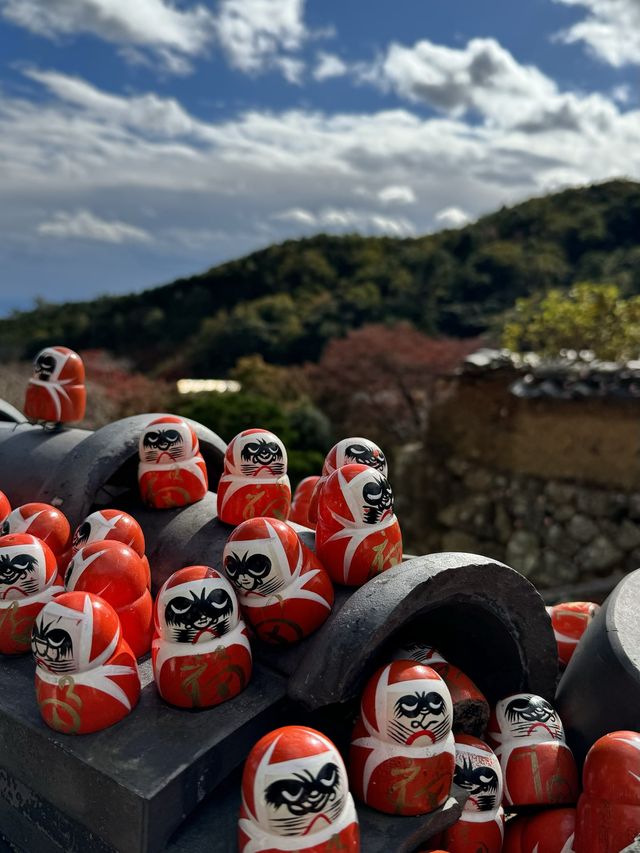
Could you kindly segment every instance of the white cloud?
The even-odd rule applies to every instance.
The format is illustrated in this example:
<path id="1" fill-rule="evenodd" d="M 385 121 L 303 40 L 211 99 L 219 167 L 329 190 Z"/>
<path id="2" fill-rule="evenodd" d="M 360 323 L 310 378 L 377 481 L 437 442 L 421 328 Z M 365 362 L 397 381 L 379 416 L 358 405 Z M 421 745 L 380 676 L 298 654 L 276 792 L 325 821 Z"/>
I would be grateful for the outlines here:
<path id="1" fill-rule="evenodd" d="M 560 34 L 560 38 L 568 43 L 583 42 L 598 59 L 618 68 L 628 64 L 640 64 L 640 3 L 636 0 L 554 0 L 565 5 L 584 7 L 587 11 L 587 17 L 576 23 Z"/>
<path id="2" fill-rule="evenodd" d="M 437 212 L 434 218 L 437 223 L 444 228 L 459 228 L 468 223 L 471 219 L 468 213 L 458 207 L 447 207 Z"/>
<path id="3" fill-rule="evenodd" d="M 325 52 L 319 52 L 317 56 L 317 63 L 312 76 L 318 81 L 323 81 L 328 79 L 342 76 L 346 74 L 348 70 L 348 66 L 341 58 L 334 54 L 330 54 Z"/>
<path id="4" fill-rule="evenodd" d="M 393 236 L 408 236 L 415 233 L 415 228 L 409 220 L 403 217 L 392 217 L 366 211 L 347 208 L 337 208 L 327 207 L 316 213 L 300 208 L 294 208 L 274 214 L 273 219 L 300 225 L 316 231 L 320 230 L 339 231 L 354 231 L 385 234 Z"/>
<path id="5" fill-rule="evenodd" d="M 115 44 L 153 50 L 169 70 L 177 68 L 183 73 L 189 59 L 203 54 L 214 35 L 214 17 L 204 5 L 190 5 L 186 8 L 179 8 L 169 0 L 0 0 L 0 13 L 5 19 L 36 34 L 50 38 L 81 33 L 88 33 Z"/>
<path id="6" fill-rule="evenodd" d="M 37 233 L 41 235 L 67 239 L 71 238 L 117 244 L 132 242 L 136 243 L 149 242 L 153 239 L 150 234 L 142 229 L 120 221 L 111 221 L 103 220 L 87 210 L 79 210 L 74 213 L 59 211 L 54 214 L 51 220 L 37 225 Z"/>
<path id="7" fill-rule="evenodd" d="M 416 200 L 415 194 L 411 187 L 403 185 L 390 185 L 381 189 L 377 194 L 378 199 L 385 204 L 413 204 Z"/>
<path id="8" fill-rule="evenodd" d="M 286 72 L 286 64 L 283 68 L 281 54 L 298 51 L 308 36 L 303 17 L 305 0 L 221 0 L 216 25 L 219 41 L 231 64 L 245 73 L 258 73 L 273 65 L 274 58 L 280 57 L 280 67 Z"/>

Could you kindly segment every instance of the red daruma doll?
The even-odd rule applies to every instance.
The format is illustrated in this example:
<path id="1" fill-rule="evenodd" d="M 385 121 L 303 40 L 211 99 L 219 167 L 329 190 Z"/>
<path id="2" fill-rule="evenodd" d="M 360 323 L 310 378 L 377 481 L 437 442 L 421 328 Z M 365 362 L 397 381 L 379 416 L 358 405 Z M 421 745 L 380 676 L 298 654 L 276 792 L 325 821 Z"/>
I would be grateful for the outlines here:
<path id="1" fill-rule="evenodd" d="M 534 813 L 521 815 L 507 821 L 503 849 L 503 853 L 577 853 L 588 848 L 574 846 L 575 838 L 576 812 L 575 808 L 559 808 L 555 807 L 541 810 Z"/>
<path id="2" fill-rule="evenodd" d="M 445 832 L 444 844 L 449 853 L 469 853 L 473 851 L 481 851 L 485 853 L 499 853 L 502 849 L 504 829 L 504 812 L 501 805 L 502 799 L 502 774 L 499 761 L 489 746 L 477 738 L 466 735 L 458 735 L 455 740 L 456 764 L 453 782 L 469 794 L 460 819 Z"/>
<path id="3" fill-rule="evenodd" d="M 131 516 L 123 511 L 112 509 L 106 509 L 93 512 L 77 527 L 73 535 L 71 548 L 66 561 L 67 565 L 74 554 L 83 547 L 98 541 L 113 541 L 120 542 L 130 547 L 142 560 L 145 567 L 147 588 L 151 586 L 149 562 L 145 554 L 145 541 L 142 529 L 137 521 Z"/>
<path id="4" fill-rule="evenodd" d="M 310 504 L 315 487 L 320 479 L 318 476 L 310 476 L 301 481 L 295 491 L 288 520 L 309 528 L 315 528 L 315 521 L 312 522 L 309 517 L 309 510 Z"/>
<path id="5" fill-rule="evenodd" d="M 168 579 L 158 593 L 154 609 L 156 634 L 152 647 L 152 660 L 156 684 L 162 698 L 176 706 L 190 708 L 214 706 L 239 694 L 248 683 L 252 669 L 252 655 L 245 624 L 239 617 L 238 604 L 232 585 L 220 574 L 208 566 L 192 566 L 177 571 Z"/>
<path id="6" fill-rule="evenodd" d="M 235 588 L 242 611 L 258 637 L 267 642 L 285 644 L 297 642 L 317 629 L 329 617 L 334 599 L 334 591 L 329 577 L 315 556 L 300 540 L 294 529 L 285 522 L 268 518 L 257 518 L 245 521 L 234 530 L 225 545 L 223 561 L 226 575 Z"/>
<path id="7" fill-rule="evenodd" d="M 320 495 L 329 476 L 337 469 L 349 464 L 362 464 L 381 472 L 386 479 L 388 472 L 386 457 L 380 448 L 373 442 L 366 438 L 353 437 L 343 439 L 333 446 L 325 458 L 321 475 L 314 488 L 309 505 L 308 517 L 313 527 L 317 520 L 318 502 Z"/>
<path id="8" fill-rule="evenodd" d="M 271 517 L 285 521 L 290 513 L 291 491 L 287 470 L 287 454 L 283 443 L 275 434 L 261 429 L 249 429 L 238 434 L 228 446 L 225 454 L 224 469 L 219 482 L 217 495 L 219 519 L 225 523 L 235 525 L 253 517 Z"/>
<path id="9" fill-rule="evenodd" d="M 75 553 L 65 572 L 65 588 L 69 591 L 84 591 L 99 595 L 115 609 L 120 620 L 123 636 L 138 659 L 150 650 L 153 628 L 153 604 L 147 584 L 147 568 L 137 553 L 131 548 L 121 542 L 102 540 L 86 545 Z"/>
<path id="10" fill-rule="evenodd" d="M 158 509 L 172 508 L 192 504 L 204 498 L 208 489 L 208 479 L 206 465 L 199 449 L 199 443 L 195 432 L 191 426 L 178 417 L 166 415 L 151 421 L 140 436 L 138 476 L 140 492 L 143 500 L 148 506 Z"/>
<path id="11" fill-rule="evenodd" d="M 318 557 L 334 582 L 350 586 L 361 586 L 373 577 L 399 563 L 402 557 L 402 538 L 399 524 L 393 512 L 393 495 L 390 485 L 383 475 L 367 466 L 352 464 L 340 468 L 329 477 L 321 493 L 318 506 L 318 520 L 316 530 L 316 549 Z"/>
<path id="12" fill-rule="evenodd" d="M 27 534 L 11 534 L 0 538 L 0 654 L 17 654 L 29 652 L 31 645 L 31 633 L 35 619 L 46 603 L 63 590 L 58 574 L 54 555 L 46 544 L 34 536 Z"/>
<path id="13" fill-rule="evenodd" d="M 79 355 L 67 347 L 55 346 L 43 349 L 35 358 L 33 364 L 33 374 L 28 383 L 24 407 L 25 416 L 31 421 L 57 424 L 78 421 L 84 417 L 86 404 L 85 374 L 83 362 Z"/>
<path id="14" fill-rule="evenodd" d="M 640 733 L 631 731 L 616 731 L 598 739 L 588 752 L 583 769 L 583 791 L 578 802 L 576 821 L 575 850 L 579 853 L 617 853 L 630 845 L 640 833 Z"/>
<path id="15" fill-rule="evenodd" d="M 273 731 L 262 738 L 252 749 L 245 764 L 242 780 L 242 801 L 238 830 L 238 848 L 241 853 L 279 853 L 299 851 L 310 853 L 330 853 L 336 851 L 359 853 L 360 849 L 358 821 L 352 797 L 348 789 L 347 773 L 338 750 L 328 738 L 316 730 L 300 726 L 288 726 Z"/>
<path id="16" fill-rule="evenodd" d="M 578 777 L 574 757 L 566 743 L 562 723 L 558 714 L 546 700 L 539 696 L 528 694 L 515 694 L 498 702 L 491 716 L 487 734 L 501 765 L 504 783 L 504 806 L 574 804 L 579 793 Z"/>
<path id="17" fill-rule="evenodd" d="M 45 723 L 55 730 L 67 734 L 86 734 L 109 727 L 127 716 L 138 702 L 141 688 L 135 657 L 122 635 L 119 619 L 114 609 L 100 597 L 86 592 L 66 592 L 46 604 L 34 623 L 31 645 L 36 664 L 35 680 L 37 701 Z"/>
<path id="18" fill-rule="evenodd" d="M 11 507 L 10 503 L 8 499 L 4 493 L 0 491 L 0 524 L 2 524 L 7 517 L 11 511 Z"/>
<path id="19" fill-rule="evenodd" d="M 558 650 L 559 663 L 563 667 L 567 666 L 581 638 L 591 622 L 600 609 L 598 604 L 591 602 L 567 602 L 546 608 L 551 619 Z"/>
<path id="20" fill-rule="evenodd" d="M 391 814 L 404 815 L 426 814 L 444 804 L 449 796 L 455 768 L 455 746 L 451 730 L 453 713 L 451 699 L 446 685 L 434 670 L 411 661 L 396 661 L 378 670 L 367 684 L 361 702 L 361 713 L 352 734 L 349 762 L 349 774 L 352 788 L 357 797 L 374 809 Z"/>
<path id="21" fill-rule="evenodd" d="M 63 554 L 69 543 L 71 532 L 69 523 L 65 515 L 58 509 L 49 504 L 41 503 L 28 503 L 14 509 L 3 522 L 2 529 L 2 535 L 17 533 L 27 533 L 37 537 L 47 544 L 57 558 Z"/>

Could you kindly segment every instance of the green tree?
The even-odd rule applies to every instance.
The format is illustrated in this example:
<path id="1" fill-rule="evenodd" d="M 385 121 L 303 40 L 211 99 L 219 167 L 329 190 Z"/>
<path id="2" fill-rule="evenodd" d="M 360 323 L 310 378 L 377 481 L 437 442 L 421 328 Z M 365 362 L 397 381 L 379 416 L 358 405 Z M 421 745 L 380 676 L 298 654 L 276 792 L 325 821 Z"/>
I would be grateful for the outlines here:
<path id="1" fill-rule="evenodd" d="M 640 297 L 623 298 L 617 286 L 584 282 L 575 285 L 567 291 L 553 289 L 544 294 L 518 300 L 503 329 L 502 340 L 504 346 L 514 351 L 532 351 L 548 357 L 558 356 L 562 350 L 589 350 L 602 360 L 628 360 L 640 356 Z"/>

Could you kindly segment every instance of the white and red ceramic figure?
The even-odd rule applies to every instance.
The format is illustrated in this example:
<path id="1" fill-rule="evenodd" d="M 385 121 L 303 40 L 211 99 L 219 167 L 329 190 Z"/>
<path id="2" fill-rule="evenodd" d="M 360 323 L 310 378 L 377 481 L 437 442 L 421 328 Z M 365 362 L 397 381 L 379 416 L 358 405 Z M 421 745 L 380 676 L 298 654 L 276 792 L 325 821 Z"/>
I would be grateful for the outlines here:
<path id="1" fill-rule="evenodd" d="M 255 518 L 243 522 L 231 534 L 224 549 L 223 562 L 226 575 L 234 586 L 244 615 L 258 637 L 267 642 L 278 644 L 291 644 L 303 639 L 323 624 L 330 614 L 334 599 L 333 587 L 328 575 L 312 552 L 303 544 L 295 531 L 288 523 L 271 518 Z"/>
<path id="2" fill-rule="evenodd" d="M 150 589 L 151 581 L 149 563 L 145 553 L 145 541 L 142 529 L 137 521 L 130 515 L 125 512 L 114 509 L 104 509 L 92 513 L 78 526 L 73 534 L 71 548 L 64 563 L 65 567 L 76 552 L 85 546 L 98 541 L 115 541 L 123 543 L 133 549 L 143 561 L 147 575 L 147 585 Z"/>
<path id="3" fill-rule="evenodd" d="M 238 603 L 232 585 L 218 571 L 206 566 L 191 566 L 175 572 L 165 583 L 158 593 L 154 609 L 155 635 L 152 646 L 152 658 L 155 681 L 161 695 L 167 702 L 180 707 L 190 708 L 214 706 L 234 697 L 246 687 L 252 672 L 252 655 L 245 624 L 239 617 Z"/>
<path id="4" fill-rule="evenodd" d="M 37 537 L 47 544 L 58 559 L 67 549 L 70 540 L 71 532 L 68 520 L 60 510 L 48 504 L 42 503 L 28 503 L 16 508 L 7 516 L 2 525 L 2 535 L 21 533 L 27 533 Z"/>
<path id="5" fill-rule="evenodd" d="M 444 847 L 451 853 L 471 853 L 471 851 L 483 851 L 483 853 L 499 853 L 502 849 L 504 829 L 504 812 L 501 805 L 502 799 L 502 773 L 499 761 L 489 746 L 477 738 L 467 735 L 457 735 L 455 747 L 456 753 L 456 764 L 453 782 L 469 794 L 460 819 L 445 832 L 444 839 Z"/>
<path id="6" fill-rule="evenodd" d="M 36 619 L 32 633 L 31 648 L 37 664 L 35 677 L 36 695 L 42 718 L 51 728 L 66 734 L 86 734 L 106 728 L 118 722 L 130 713 L 139 700 L 141 686 L 134 654 L 122 636 L 121 626 L 115 610 L 102 598 L 87 592 L 65 592 L 46 604 Z"/>
<path id="7" fill-rule="evenodd" d="M 28 383 L 24 407 L 24 415 L 31 421 L 54 423 L 64 423 L 78 421 L 84 417 L 86 405 L 85 371 L 82 360 L 78 354 L 67 347 L 54 346 L 43 349 L 35 358 L 33 364 L 33 374 Z"/>
<path id="8" fill-rule="evenodd" d="M 131 548 L 121 542 L 112 540 L 102 540 L 85 545 L 76 552 L 66 568 L 64 579 L 66 590 L 89 592 L 100 596 L 114 608 L 120 620 L 123 636 L 138 659 L 150 651 L 153 631 L 153 602 L 147 585 L 148 571 L 140 556 Z"/>
<path id="9" fill-rule="evenodd" d="M 528 693 L 512 695 L 498 702 L 492 713 L 488 730 L 488 739 L 500 760 L 504 783 L 504 805 L 572 805 L 576 802 L 579 790 L 577 770 L 573 754 L 566 744 L 563 726 L 559 716 L 549 702 L 539 696 Z"/>
<path id="10" fill-rule="evenodd" d="M 567 666 L 579 642 L 590 623 L 600 609 L 598 604 L 591 602 L 567 602 L 546 608 L 550 616 L 558 648 L 559 663 L 563 667 Z"/>
<path id="11" fill-rule="evenodd" d="M 380 448 L 373 442 L 365 438 L 353 437 L 343 439 L 333 446 L 325 458 L 321 475 L 312 492 L 308 513 L 308 519 L 314 526 L 317 522 L 318 502 L 320 495 L 329 476 L 339 468 L 351 464 L 362 464 L 377 470 L 386 478 L 388 474 L 386 457 Z"/>
<path id="12" fill-rule="evenodd" d="M 8 499 L 4 493 L 0 491 L 0 526 L 11 512 L 11 507 L 10 503 Z"/>
<path id="13" fill-rule="evenodd" d="M 319 497 L 316 533 L 316 549 L 318 557 L 334 582 L 350 586 L 361 586 L 373 577 L 401 562 L 402 554 L 402 538 L 399 524 L 393 510 L 393 494 L 390 486 L 383 474 L 365 465 L 351 464 L 337 469 L 327 480 Z"/>
<path id="14" fill-rule="evenodd" d="M 299 851 L 307 853 L 330 853 L 336 851 L 359 853 L 360 849 L 358 821 L 343 761 L 335 745 L 324 735 L 313 729 L 301 726 L 287 726 L 271 732 L 262 738 L 252 749 L 245 764 L 242 780 L 242 801 L 238 829 L 238 853 L 281 853 Z"/>
<path id="15" fill-rule="evenodd" d="M 575 845 L 576 812 L 574 808 L 557 807 L 544 809 L 531 815 L 518 816 L 509 820 L 506 825 L 503 853 L 578 853 L 578 849 Z"/>
<path id="16" fill-rule="evenodd" d="M 224 469 L 219 482 L 217 495 L 219 519 L 227 524 L 236 525 L 253 517 L 272 517 L 282 520 L 288 519 L 291 502 L 291 490 L 287 470 L 287 454 L 283 443 L 274 433 L 261 429 L 248 429 L 235 436 L 228 446 L 225 454 Z"/>
<path id="17" fill-rule="evenodd" d="M 588 752 L 583 769 L 583 791 L 577 805 L 575 850 L 579 853 L 617 853 L 630 845 L 640 833 L 640 733 L 633 731 L 615 731 L 598 739 Z M 602 688 L 606 693 L 606 684 Z"/>
<path id="18" fill-rule="evenodd" d="M 175 508 L 195 503 L 206 496 L 208 488 L 208 476 L 205 462 L 200 452 L 198 439 L 193 428 L 180 417 L 165 415 L 150 422 L 142 432 L 139 442 L 139 456 L 138 477 L 141 496 L 145 504 L 156 509 Z"/>
<path id="19" fill-rule="evenodd" d="M 29 534 L 10 534 L 0 538 L 0 654 L 22 654 L 30 650 L 32 628 L 36 617 L 47 602 L 64 590 L 59 578 L 54 554 L 48 546 L 36 537 Z"/>
<path id="20" fill-rule="evenodd" d="M 314 530 L 316 521 L 311 521 L 309 517 L 309 510 L 312 498 L 316 485 L 321 478 L 318 476 L 310 476 L 302 480 L 297 487 L 293 496 L 289 517 L 289 521 L 291 521 Z"/>
<path id="21" fill-rule="evenodd" d="M 434 669 L 445 682 L 450 693 L 454 710 L 454 731 L 457 731 L 456 722 L 462 727 L 466 725 L 465 718 L 468 709 L 472 706 L 469 715 L 473 723 L 474 731 L 479 728 L 484 729 L 489 718 L 490 710 L 488 702 L 484 695 L 469 677 L 457 667 L 451 664 L 432 646 L 419 642 L 411 642 L 403 645 L 394 655 L 394 659 L 410 659 Z"/>
<path id="22" fill-rule="evenodd" d="M 451 732 L 453 710 L 449 692 L 444 682 L 434 670 L 411 661 L 396 661 L 379 669 L 368 682 L 361 699 L 360 714 L 352 734 L 349 762 L 349 772 L 353 793 L 369 806 L 382 812 L 401 815 L 418 815 L 433 811 L 447 800 L 453 779 L 455 764 L 454 738 Z"/>

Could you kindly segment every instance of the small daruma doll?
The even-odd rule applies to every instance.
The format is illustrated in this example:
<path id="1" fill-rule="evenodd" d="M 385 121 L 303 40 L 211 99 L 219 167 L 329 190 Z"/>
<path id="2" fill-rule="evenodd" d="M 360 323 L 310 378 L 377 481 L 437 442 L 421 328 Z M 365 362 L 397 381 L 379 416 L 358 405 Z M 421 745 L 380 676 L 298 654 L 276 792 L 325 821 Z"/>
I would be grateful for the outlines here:
<path id="1" fill-rule="evenodd" d="M 123 636 L 138 659 L 150 651 L 153 629 L 153 603 L 147 584 L 148 573 L 147 568 L 140 557 L 132 548 L 118 541 L 102 540 L 85 545 L 76 552 L 66 568 L 65 577 L 65 588 L 69 591 L 84 591 L 99 595 L 114 608 L 120 620 Z"/>
<path id="2" fill-rule="evenodd" d="M 358 821 L 343 761 L 336 747 L 326 736 L 313 729 L 300 726 L 288 726 L 273 731 L 262 738 L 252 749 L 245 764 L 242 780 L 242 801 L 238 830 L 238 848 L 241 853 L 283 853 L 287 851 L 307 851 L 311 853 L 329 853 L 340 850 L 346 853 L 360 853 Z"/>
<path id="3" fill-rule="evenodd" d="M 31 633 L 35 619 L 46 603 L 64 590 L 58 576 L 55 556 L 46 544 L 34 536 L 27 534 L 11 534 L 0 538 L 0 654 L 19 654 L 28 652 L 31 647 Z"/>
<path id="4" fill-rule="evenodd" d="M 152 658 L 155 681 L 161 696 L 168 702 L 179 707 L 192 708 L 214 706 L 239 694 L 249 682 L 252 669 L 252 656 L 245 624 L 239 617 L 238 603 L 232 586 L 220 573 L 207 566 L 192 566 L 177 571 L 168 579 L 158 593 L 154 609 L 156 634 L 152 647 Z"/>
<path id="5" fill-rule="evenodd" d="M 28 383 L 24 407 L 25 416 L 31 421 L 58 424 L 83 420 L 86 404 L 85 374 L 83 362 L 79 355 L 67 347 L 54 346 L 43 349 L 34 360 L 32 377 Z"/>
<path id="6" fill-rule="evenodd" d="M 546 608 L 550 616 L 558 649 L 558 656 L 561 667 L 567 666 L 580 640 L 591 622 L 600 609 L 598 604 L 591 602 L 567 602 Z"/>
<path id="7" fill-rule="evenodd" d="M 317 476 L 310 476 L 301 481 L 295 491 L 292 502 L 289 517 L 289 521 L 296 523 L 309 528 L 315 528 L 315 521 L 312 522 L 309 517 L 309 509 L 313 493 L 316 485 L 321 478 Z"/>
<path id="8" fill-rule="evenodd" d="M 150 422 L 140 436 L 138 476 L 140 492 L 144 503 L 153 508 L 160 509 L 179 507 L 195 503 L 206 496 L 208 488 L 208 476 L 205 462 L 200 452 L 198 439 L 193 428 L 183 420 L 175 416 L 165 415 Z"/>
<path id="9" fill-rule="evenodd" d="M 577 808 L 575 850 L 579 853 L 617 853 L 630 845 L 640 833 L 640 733 L 632 731 L 615 731 L 598 739 L 588 752 L 583 769 L 583 792 L 580 796 Z"/>
<path id="10" fill-rule="evenodd" d="M 485 731 L 490 713 L 489 703 L 483 694 L 471 679 L 457 667 L 451 664 L 432 646 L 419 642 L 411 642 L 403 645 L 394 655 L 394 659 L 410 659 L 434 669 L 444 680 L 450 693 L 453 705 L 453 731 L 479 736 Z"/>
<path id="11" fill-rule="evenodd" d="M 11 507 L 10 503 L 8 499 L 4 493 L 0 491 L 0 524 L 2 524 L 7 517 L 11 511 Z"/>
<path id="12" fill-rule="evenodd" d="M 314 488 L 309 505 L 308 518 L 313 526 L 317 521 L 318 501 L 328 477 L 339 468 L 351 464 L 362 464 L 377 470 L 386 478 L 388 474 L 387 462 L 385 455 L 377 445 L 368 439 L 356 437 L 352 437 L 341 440 L 330 450 L 325 459 L 321 475 Z"/>
<path id="13" fill-rule="evenodd" d="M 258 637 L 267 642 L 279 644 L 294 643 L 309 635 L 325 622 L 331 611 L 334 599 L 333 588 L 329 577 L 315 556 L 300 540 L 294 529 L 285 522 L 269 518 L 258 518 L 245 521 L 234 530 L 225 546 L 223 560 L 226 575 L 235 588 L 242 611 Z"/>
<path id="14" fill-rule="evenodd" d="M 456 764 L 454 776 L 454 783 L 469 795 L 463 809 L 461 818 L 445 832 L 444 845 L 450 853 L 470 853 L 470 851 L 483 851 L 483 853 L 499 853 L 502 849 L 504 829 L 504 812 L 501 805 L 502 799 L 502 774 L 499 761 L 489 746 L 477 738 L 466 735 L 457 735 L 456 740 Z"/>
<path id="15" fill-rule="evenodd" d="M 575 804 L 579 790 L 576 765 L 573 755 L 565 742 L 564 730 L 559 716 L 547 700 L 528 693 L 509 696 L 496 704 L 489 723 L 488 738 L 494 748 L 503 772 L 505 806 Z"/>
<path id="16" fill-rule="evenodd" d="M 135 657 L 122 635 L 119 619 L 114 609 L 100 597 L 87 592 L 65 592 L 45 605 L 34 623 L 31 646 L 37 665 L 35 679 L 37 700 L 43 720 L 52 728 L 66 734 L 86 734 L 109 727 L 127 716 L 138 702 L 141 687 Z"/>
<path id="17" fill-rule="evenodd" d="M 2 529 L 2 535 L 18 533 L 27 533 L 35 536 L 47 544 L 57 558 L 63 554 L 68 546 L 71 535 L 70 525 L 65 515 L 58 509 L 50 504 L 42 503 L 28 503 L 14 509 L 3 522 Z"/>
<path id="18" fill-rule="evenodd" d="M 151 587 L 151 579 L 149 563 L 145 553 L 145 539 L 142 529 L 136 519 L 125 512 L 113 509 L 106 509 L 92 512 L 76 529 L 73 535 L 70 552 L 67 552 L 65 567 L 76 552 L 86 545 L 99 541 L 115 541 L 123 543 L 133 549 L 143 561 L 147 577 L 147 588 Z"/>
<path id="19" fill-rule="evenodd" d="M 320 496 L 316 532 L 316 549 L 318 557 L 334 582 L 350 586 L 361 586 L 373 577 L 399 563 L 402 557 L 402 538 L 399 524 L 393 510 L 393 494 L 389 483 L 382 474 L 365 465 L 352 464 L 342 467 L 329 476 Z"/>
<path id="20" fill-rule="evenodd" d="M 574 853 L 574 851 L 588 851 L 586 847 L 574 847 L 576 819 L 576 810 L 572 808 L 556 808 L 547 808 L 532 814 L 524 814 L 511 819 L 507 822 L 503 849 L 503 853 Z"/>
<path id="21" fill-rule="evenodd" d="M 411 661 L 396 661 L 378 670 L 368 682 L 362 697 L 360 713 L 352 734 L 349 764 L 349 772 L 352 789 L 358 798 L 374 809 L 391 814 L 416 815 L 429 813 L 445 803 L 449 796 L 455 768 L 455 746 L 451 730 L 453 711 L 449 692 L 444 682 L 434 670 Z"/>
<path id="22" fill-rule="evenodd" d="M 275 434 L 261 429 L 248 429 L 237 435 L 228 446 L 225 454 L 224 469 L 219 482 L 217 495 L 218 503 L 218 514 L 221 521 L 234 526 L 253 517 L 271 517 L 285 521 L 290 513 L 291 491 L 287 470 L 287 454 L 283 443 Z"/>

